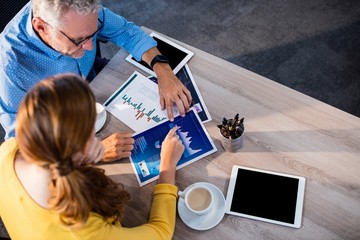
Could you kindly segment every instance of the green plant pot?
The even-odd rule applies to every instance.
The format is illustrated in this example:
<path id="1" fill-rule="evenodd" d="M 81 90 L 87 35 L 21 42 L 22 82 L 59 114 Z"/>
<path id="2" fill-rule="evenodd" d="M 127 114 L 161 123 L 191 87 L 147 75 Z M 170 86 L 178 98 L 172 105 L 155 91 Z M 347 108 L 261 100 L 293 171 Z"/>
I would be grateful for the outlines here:
<path id="1" fill-rule="evenodd" d="M 226 151 L 231 152 L 236 152 L 240 150 L 243 145 L 244 140 L 245 136 L 245 132 L 243 132 L 241 136 L 235 139 L 229 139 L 224 137 L 219 130 L 219 133 L 221 137 L 221 142 L 222 146 Z"/>

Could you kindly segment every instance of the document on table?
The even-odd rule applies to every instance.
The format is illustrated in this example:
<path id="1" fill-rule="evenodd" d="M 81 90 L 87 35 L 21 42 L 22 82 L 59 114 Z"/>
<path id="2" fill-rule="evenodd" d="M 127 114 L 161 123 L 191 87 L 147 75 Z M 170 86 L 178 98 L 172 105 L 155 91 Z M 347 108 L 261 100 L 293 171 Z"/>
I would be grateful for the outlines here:
<path id="1" fill-rule="evenodd" d="M 182 68 L 180 69 L 176 75 L 178 78 L 183 84 L 190 92 L 192 97 L 191 107 L 194 107 L 202 122 L 205 123 L 212 120 L 206 105 L 201 95 L 197 85 L 195 81 L 187 64 Z M 148 78 L 150 79 L 156 83 L 157 83 L 157 78 L 151 76 L 151 77 Z"/>
<path id="2" fill-rule="evenodd" d="M 166 110 L 161 110 L 157 82 L 156 78 L 150 79 L 135 71 L 125 83 L 118 89 L 114 93 L 104 104 L 105 109 L 138 133 L 133 135 L 135 142 L 133 150 L 130 159 L 139 183 L 142 186 L 158 178 L 159 172 L 161 144 L 170 129 L 178 125 L 177 134 L 186 148 L 177 166 L 178 169 L 212 153 L 217 150 L 211 138 L 204 127 L 200 115 L 204 121 L 209 121 L 211 118 L 187 66 L 179 72 L 179 78 L 190 90 L 193 96 L 192 109 L 183 117 L 180 116 L 177 108 L 173 106 L 175 118 L 173 122 L 168 121 Z"/>
<path id="3" fill-rule="evenodd" d="M 112 114 L 131 128 L 136 132 L 142 131 L 150 128 L 168 120 L 167 114 L 166 110 L 161 110 L 160 102 L 157 83 L 157 79 L 154 77 L 147 78 L 136 70 L 130 77 L 104 104 L 106 110 Z M 211 117 L 201 95 L 188 66 L 186 64 L 176 75 L 179 79 L 190 92 L 192 96 L 192 101 L 191 105 L 195 110 L 203 123 L 210 121 Z M 173 110 L 174 116 L 179 114 L 177 107 L 173 104 Z"/>
<path id="4" fill-rule="evenodd" d="M 168 120 L 166 111 L 161 109 L 157 84 L 151 81 L 136 70 L 130 77 L 104 104 L 107 111 L 108 111 L 135 131 L 138 132 L 148 129 L 161 123 Z M 179 114 L 176 106 L 174 109 L 174 114 Z"/>
<path id="5" fill-rule="evenodd" d="M 133 135 L 135 142 L 130 158 L 133 167 L 140 187 L 157 179 L 159 175 L 161 145 L 167 134 L 174 126 L 178 126 L 177 133 L 185 148 L 180 160 L 177 165 L 177 170 L 212 153 L 217 151 L 217 150 L 211 138 L 202 123 L 199 117 L 192 108 L 184 117 L 179 116 L 175 117 L 174 122 L 166 121 L 156 126 L 142 132 L 137 133 Z"/>

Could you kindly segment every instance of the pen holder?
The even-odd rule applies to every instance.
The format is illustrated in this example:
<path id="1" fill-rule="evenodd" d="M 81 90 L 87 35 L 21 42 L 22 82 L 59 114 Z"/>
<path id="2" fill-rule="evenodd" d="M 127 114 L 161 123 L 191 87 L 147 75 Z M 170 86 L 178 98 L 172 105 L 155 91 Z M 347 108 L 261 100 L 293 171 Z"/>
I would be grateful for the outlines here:
<path id="1" fill-rule="evenodd" d="M 232 152 L 236 152 L 242 147 L 244 139 L 244 118 L 240 119 L 238 114 L 237 113 L 233 119 L 229 119 L 223 118 L 222 123 L 218 125 L 217 125 L 220 130 L 219 132 L 221 136 L 221 141 L 223 148 L 227 151 Z"/>
<path id="2" fill-rule="evenodd" d="M 221 143 L 223 147 L 226 151 L 233 152 L 237 152 L 243 145 L 244 137 L 245 133 L 243 132 L 240 137 L 233 139 L 225 138 L 220 132 L 221 139 Z"/>

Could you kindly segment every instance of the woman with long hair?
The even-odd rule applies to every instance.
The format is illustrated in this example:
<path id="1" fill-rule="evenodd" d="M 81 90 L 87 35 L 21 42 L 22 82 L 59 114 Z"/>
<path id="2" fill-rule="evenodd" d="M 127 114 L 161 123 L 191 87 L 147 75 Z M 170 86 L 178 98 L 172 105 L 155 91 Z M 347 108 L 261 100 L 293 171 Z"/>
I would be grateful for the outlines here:
<path id="1" fill-rule="evenodd" d="M 176 164 L 184 151 L 184 147 L 178 137 L 175 128 L 171 129 L 162 144 L 159 182 L 154 188 L 154 195 L 149 222 L 136 228 L 126 228 L 121 226 L 120 221 L 123 216 L 124 207 L 130 199 L 129 193 L 125 191 L 122 185 L 117 184 L 104 174 L 104 170 L 94 167 L 97 162 L 101 160 L 104 151 L 101 143 L 95 136 L 94 126 L 96 117 L 95 102 L 95 97 L 85 81 L 77 76 L 68 74 L 64 74 L 46 79 L 38 83 L 27 93 L 20 106 L 17 117 L 16 130 L 16 138 L 12 138 L 3 143 L 0 148 L 0 215 L 12 239 L 100 239 L 104 240 L 113 239 L 171 239 L 175 226 L 177 190 L 175 183 Z"/>

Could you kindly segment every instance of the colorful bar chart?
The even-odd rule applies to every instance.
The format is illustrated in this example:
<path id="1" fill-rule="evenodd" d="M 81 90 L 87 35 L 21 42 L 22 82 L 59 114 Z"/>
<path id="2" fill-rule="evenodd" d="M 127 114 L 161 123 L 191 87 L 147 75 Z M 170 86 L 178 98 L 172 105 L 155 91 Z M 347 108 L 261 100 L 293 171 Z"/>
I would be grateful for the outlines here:
<path id="1" fill-rule="evenodd" d="M 122 98 L 124 100 L 123 103 L 123 104 L 127 104 L 133 107 L 136 112 L 135 115 L 136 120 L 138 120 L 145 116 L 147 121 L 154 121 L 157 123 L 162 122 L 162 121 L 167 119 L 168 118 L 164 117 L 161 118 L 157 115 L 152 116 L 156 109 L 154 108 L 151 110 L 147 111 L 147 109 L 142 107 L 143 103 L 136 103 L 132 101 L 132 97 L 130 97 L 125 94 Z"/>
<path id="2" fill-rule="evenodd" d="M 104 104 L 107 111 L 108 111 L 131 128 L 137 132 L 144 130 L 157 125 L 167 120 L 167 115 L 165 110 L 161 110 L 157 84 L 147 78 L 141 74 L 135 71 L 130 77 Z"/>

